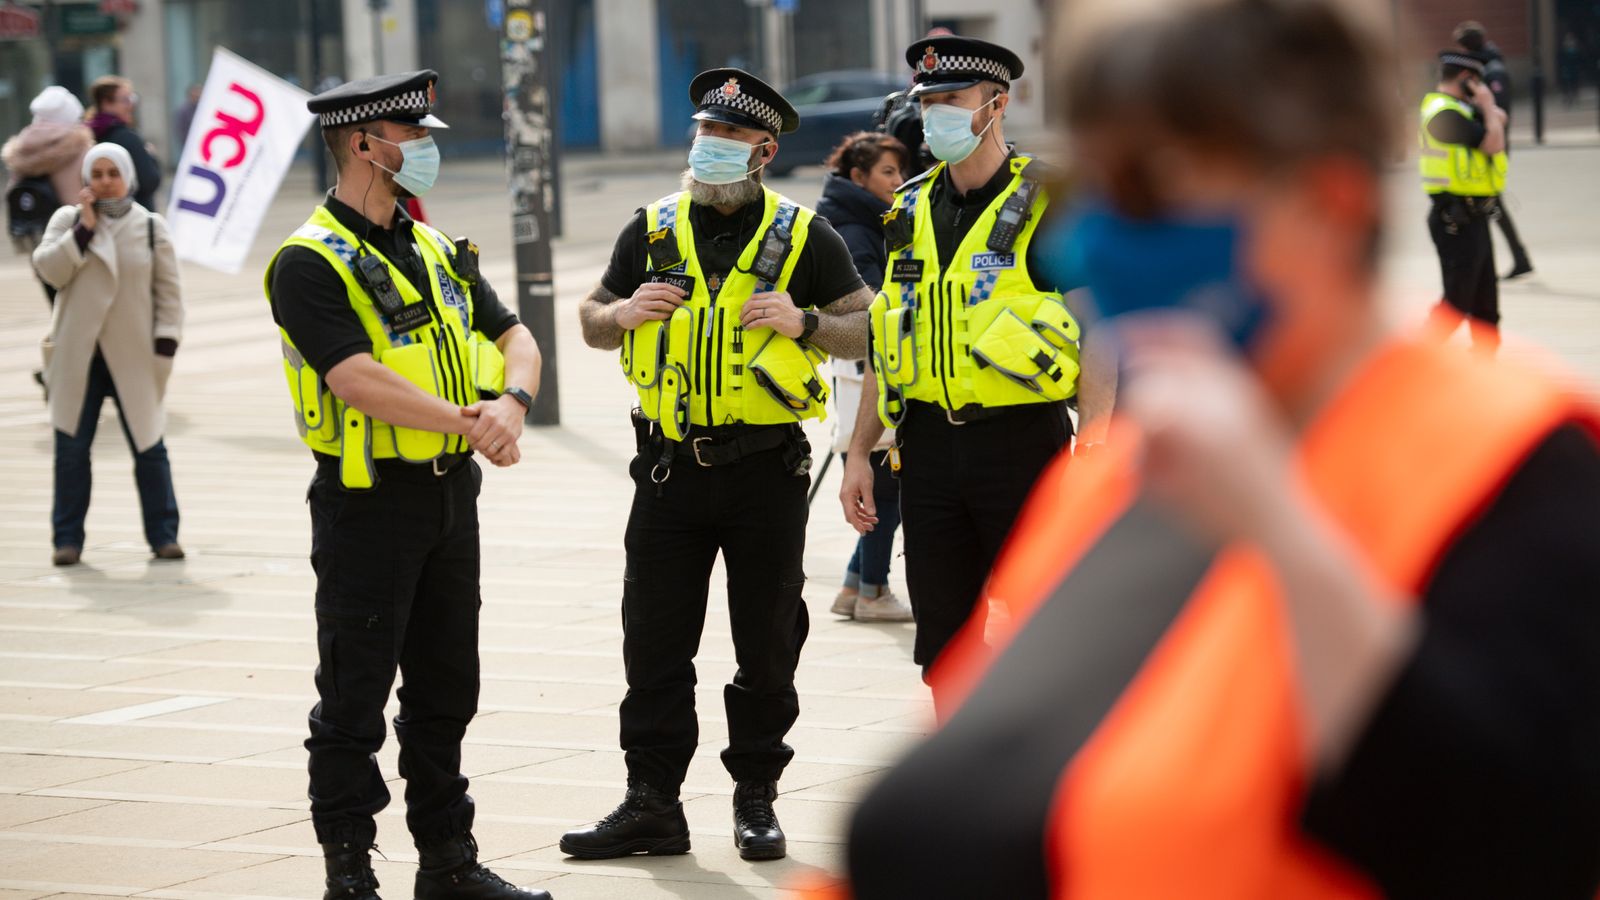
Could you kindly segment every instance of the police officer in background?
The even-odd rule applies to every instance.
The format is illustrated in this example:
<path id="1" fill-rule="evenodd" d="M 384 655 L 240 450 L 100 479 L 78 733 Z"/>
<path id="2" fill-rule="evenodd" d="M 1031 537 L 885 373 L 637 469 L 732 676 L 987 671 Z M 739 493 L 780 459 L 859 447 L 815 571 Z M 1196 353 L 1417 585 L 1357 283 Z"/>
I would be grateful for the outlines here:
<path id="1" fill-rule="evenodd" d="M 859 359 L 866 350 L 866 310 L 872 298 L 839 235 L 820 216 L 763 186 L 761 172 L 778 153 L 778 137 L 799 127 L 799 115 L 775 89 L 739 69 L 717 69 L 698 74 L 689 88 L 699 124 L 680 191 L 643 207 L 623 229 L 601 283 L 579 307 L 584 340 L 595 348 L 620 352 L 624 373 L 637 392 L 637 454 L 629 468 L 636 487 L 625 537 L 626 563 L 622 602 L 627 691 L 619 710 L 629 785 L 623 804 L 592 827 L 566 833 L 560 849 L 580 858 L 687 853 L 690 833 L 677 795 L 699 739 L 694 705 L 695 669 L 713 563 L 720 551 L 727 571 L 731 629 L 738 670 L 723 692 L 730 739 L 721 760 L 734 780 L 734 840 L 743 859 L 776 859 L 786 855 L 786 841 L 773 810 L 777 780 L 795 752 L 783 739 L 799 714 L 793 676 L 809 626 L 802 591 L 810 452 L 799 422 L 823 415 L 827 392 L 816 366 L 828 355 Z"/>
<path id="2" fill-rule="evenodd" d="M 981 40 L 942 35 L 908 47 L 906 58 L 915 71 L 911 97 L 920 103 L 927 143 L 941 164 L 902 185 L 884 228 L 890 264 L 886 282 L 871 311 L 873 378 L 867 378 L 840 495 L 847 521 L 862 534 L 877 525 L 869 453 L 886 426 L 897 426 L 900 445 L 890 462 L 900 473 L 907 581 L 917 624 L 914 659 L 927 673 L 946 644 L 971 615 L 991 566 L 1037 476 L 1073 436 L 1066 400 L 1077 396 L 1082 425 L 1080 446 L 1100 440 L 1114 387 L 1095 347 L 1087 347 L 1080 378 L 1079 325 L 1055 284 L 1043 275 L 1030 248 L 1049 199 L 1041 183 L 1040 165 L 1005 143 L 1002 121 L 1012 80 L 1022 75 L 1022 62 L 1012 51 Z"/>
<path id="3" fill-rule="evenodd" d="M 1493 96 L 1496 104 L 1506 115 L 1507 156 L 1510 152 L 1509 127 L 1511 113 L 1512 91 L 1511 77 L 1500 50 L 1494 42 L 1488 39 L 1484 25 L 1474 20 L 1468 20 L 1458 25 L 1453 34 L 1456 44 L 1485 65 L 1483 81 Z M 1512 254 L 1513 265 L 1503 278 L 1510 280 L 1532 273 L 1533 267 L 1503 198 L 1498 205 L 1495 219 Z"/>
<path id="4" fill-rule="evenodd" d="M 397 670 L 402 678 L 395 728 L 406 787 L 407 822 L 420 856 L 414 897 L 549 900 L 548 892 L 518 890 L 478 863 L 473 834 L 474 804 L 461 771 L 461 742 L 478 701 L 479 547 L 477 499 L 482 479 L 474 451 L 501 467 L 516 464 L 524 414 L 538 388 L 539 351 L 532 336 L 478 275 L 477 248 L 407 218 L 398 203 L 430 189 L 440 162 L 429 129 L 447 127 L 431 113 L 437 74 L 427 70 L 348 83 L 308 101 L 339 170 L 337 186 L 276 254 L 265 275 L 267 293 L 280 333 L 297 429 L 318 463 L 309 489 L 319 665 L 315 677 L 320 700 L 310 714 L 309 762 L 312 821 L 326 859 L 326 898 L 377 898 L 370 856 L 376 833 L 374 817 L 390 799 L 374 756 L 385 739 L 384 710 Z"/>
<path id="5" fill-rule="evenodd" d="M 1455 50 L 1440 51 L 1441 78 L 1434 91 L 1423 97 L 1420 114 L 1420 170 L 1423 187 L 1433 201 L 1427 222 L 1440 258 L 1443 281 L 1443 302 L 1435 309 L 1434 322 L 1451 332 L 1463 317 L 1467 320 L 1475 348 L 1492 354 L 1500 344 L 1498 291 L 1490 227 L 1506 172 L 1505 115 L 1484 82 L 1485 66 L 1478 58 Z"/>

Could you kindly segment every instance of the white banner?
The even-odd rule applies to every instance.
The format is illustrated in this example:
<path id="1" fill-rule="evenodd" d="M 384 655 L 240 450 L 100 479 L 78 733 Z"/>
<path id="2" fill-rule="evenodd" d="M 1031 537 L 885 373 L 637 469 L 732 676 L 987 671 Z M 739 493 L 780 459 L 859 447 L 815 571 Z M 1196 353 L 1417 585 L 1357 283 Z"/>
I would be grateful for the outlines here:
<path id="1" fill-rule="evenodd" d="M 232 275 L 240 272 L 262 221 L 314 116 L 306 110 L 306 93 L 219 46 L 215 53 L 172 186 L 167 218 L 179 257 Z"/>

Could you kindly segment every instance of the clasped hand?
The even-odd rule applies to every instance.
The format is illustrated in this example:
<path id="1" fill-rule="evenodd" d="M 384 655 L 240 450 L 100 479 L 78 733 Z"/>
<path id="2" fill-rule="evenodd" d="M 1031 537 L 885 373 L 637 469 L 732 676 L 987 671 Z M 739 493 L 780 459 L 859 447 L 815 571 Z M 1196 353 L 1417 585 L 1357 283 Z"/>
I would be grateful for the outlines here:
<path id="1" fill-rule="evenodd" d="M 461 409 L 462 416 L 472 420 L 463 432 L 473 450 L 483 455 L 497 467 L 508 467 L 520 461 L 520 452 L 517 442 L 523 430 L 525 408 L 514 397 L 503 396 L 491 401 L 482 401 Z"/>

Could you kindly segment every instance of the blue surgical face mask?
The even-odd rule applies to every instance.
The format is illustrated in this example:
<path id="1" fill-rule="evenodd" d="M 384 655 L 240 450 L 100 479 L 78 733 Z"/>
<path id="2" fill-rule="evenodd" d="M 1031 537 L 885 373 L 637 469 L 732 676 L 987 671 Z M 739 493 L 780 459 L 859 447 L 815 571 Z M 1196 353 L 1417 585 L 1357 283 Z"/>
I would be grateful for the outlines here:
<path id="1" fill-rule="evenodd" d="M 1269 307 L 1264 296 L 1242 270 L 1241 260 L 1244 229 L 1234 215 L 1187 216 L 1175 215 L 1145 220 L 1130 218 L 1101 203 L 1092 203 L 1058 223 L 1042 236 L 1046 274 L 1062 286 L 1086 287 L 1100 316 L 1109 319 L 1139 311 L 1183 310 L 1203 316 L 1214 324 L 1241 352 L 1249 349 L 1268 317 Z"/>
<path id="2" fill-rule="evenodd" d="M 399 147 L 402 153 L 402 165 L 398 171 L 388 169 L 375 161 L 375 165 L 394 176 L 395 183 L 416 197 L 420 197 L 434 186 L 440 169 L 440 153 L 433 139 L 429 136 L 397 143 L 369 134 L 370 138 Z"/>
<path id="3" fill-rule="evenodd" d="M 994 123 L 995 117 L 977 134 L 972 131 L 973 118 L 977 111 L 990 105 L 1000 99 L 999 95 L 974 110 L 950 104 L 935 104 L 924 107 L 922 111 L 924 137 L 928 144 L 930 152 L 937 158 L 951 164 L 959 163 L 972 154 L 978 147 L 984 135 Z"/>
<path id="4" fill-rule="evenodd" d="M 750 166 L 751 155 L 754 150 L 768 145 L 770 141 L 754 145 L 742 141 L 709 135 L 699 135 L 693 141 L 688 160 L 693 177 L 701 183 L 715 185 L 736 183 L 745 179 L 765 165 Z"/>

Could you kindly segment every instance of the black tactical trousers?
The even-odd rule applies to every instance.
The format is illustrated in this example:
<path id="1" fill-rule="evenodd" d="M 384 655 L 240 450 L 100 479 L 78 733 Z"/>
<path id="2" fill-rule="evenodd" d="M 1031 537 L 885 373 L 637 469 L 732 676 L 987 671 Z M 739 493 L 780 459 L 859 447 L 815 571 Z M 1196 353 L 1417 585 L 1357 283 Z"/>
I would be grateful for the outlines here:
<path id="1" fill-rule="evenodd" d="M 994 418 L 959 425 L 949 422 L 940 406 L 913 401 L 897 434 L 901 445 L 901 512 L 909 600 L 917 619 L 913 659 L 927 672 L 945 646 L 971 617 L 985 581 L 1036 479 L 1067 443 L 1072 431 L 1064 403 L 1017 406 Z"/>
<path id="2" fill-rule="evenodd" d="M 795 753 L 784 740 L 800 711 L 793 677 L 810 624 L 802 596 L 808 477 L 793 474 L 793 458 L 777 448 L 723 466 L 701 467 L 691 459 L 677 458 L 663 484 L 651 482 L 658 454 L 646 449 L 629 466 L 636 488 L 625 536 L 626 559 L 622 611 L 627 692 L 620 706 L 620 738 L 629 775 L 670 794 L 679 790 L 700 737 L 695 709 L 696 655 L 700 646 L 713 564 L 720 551 L 726 570 L 732 640 L 737 669 L 723 691 L 730 740 L 720 759 L 735 781 L 776 780 Z"/>
<path id="3" fill-rule="evenodd" d="M 1500 319 L 1498 299 L 1498 275 L 1495 269 L 1490 223 L 1494 207 L 1488 198 L 1468 199 L 1436 194 L 1428 216 L 1429 231 L 1440 258 L 1444 301 L 1461 314 L 1488 325 L 1497 325 Z"/>
<path id="4" fill-rule="evenodd" d="M 406 779 L 407 823 L 417 842 L 437 840 L 471 829 L 474 805 L 460 770 L 461 742 L 478 703 L 479 543 L 477 500 L 483 474 L 474 461 L 466 458 L 441 477 L 428 467 L 389 462 L 379 463 L 380 483 L 371 491 L 351 492 L 341 489 L 336 462 L 321 458 L 308 493 L 313 529 L 311 561 L 317 576 L 316 614 L 319 661 L 315 681 L 320 700 L 310 713 L 309 765 L 312 818 L 319 842 L 373 843 L 376 815 L 391 799 L 375 757 L 385 738 L 384 710 L 398 670 L 402 680 L 394 732 L 400 742 L 399 774 Z"/>

